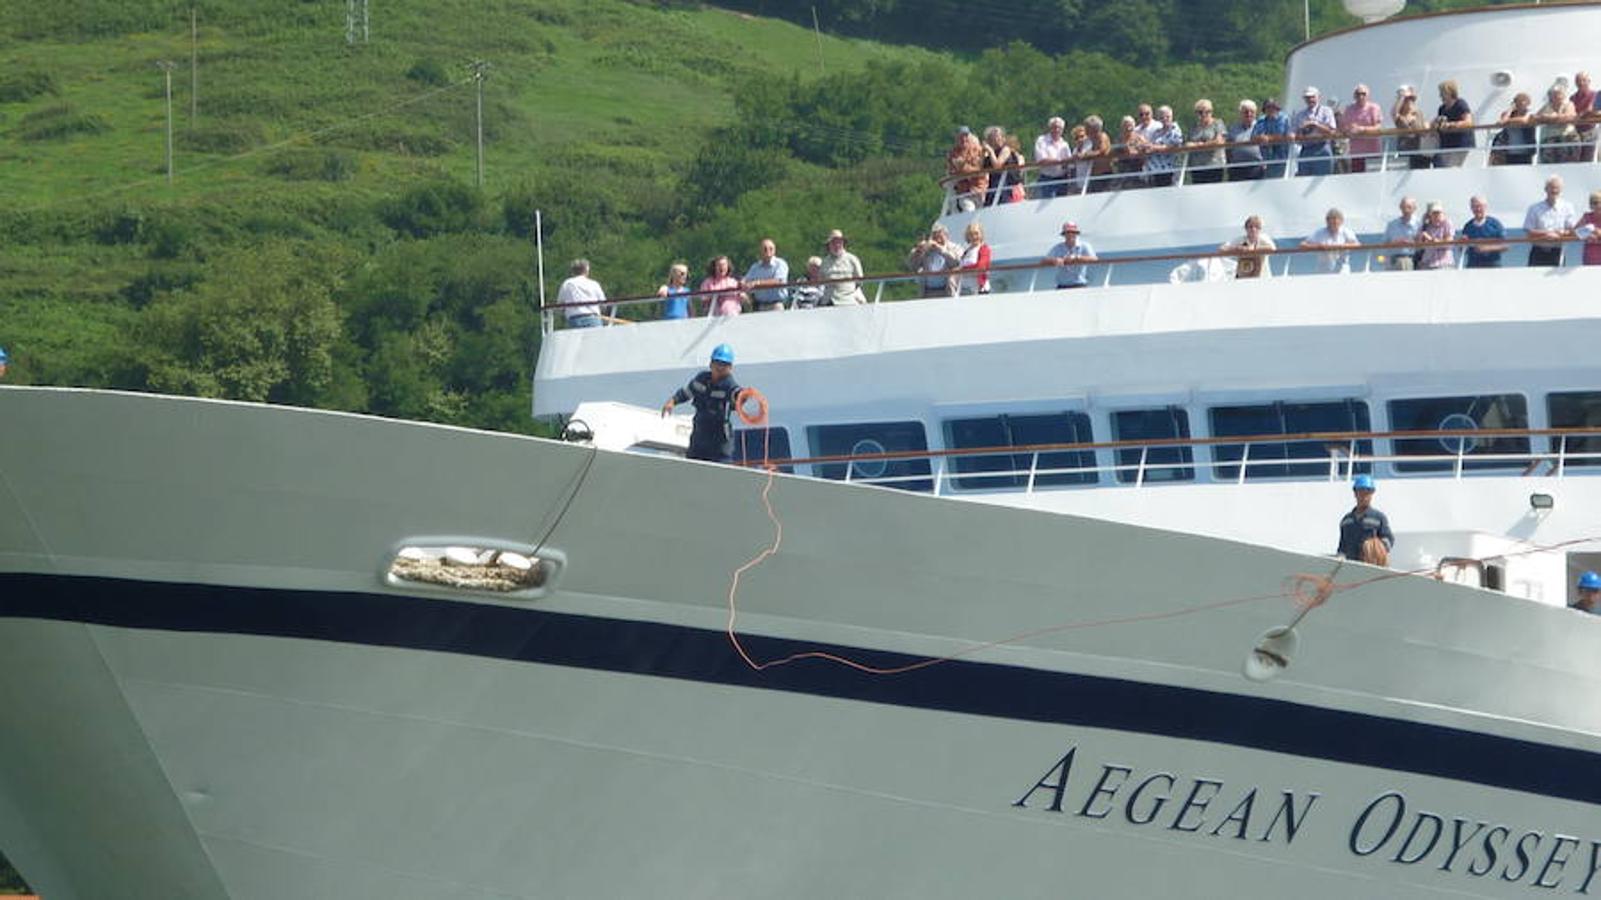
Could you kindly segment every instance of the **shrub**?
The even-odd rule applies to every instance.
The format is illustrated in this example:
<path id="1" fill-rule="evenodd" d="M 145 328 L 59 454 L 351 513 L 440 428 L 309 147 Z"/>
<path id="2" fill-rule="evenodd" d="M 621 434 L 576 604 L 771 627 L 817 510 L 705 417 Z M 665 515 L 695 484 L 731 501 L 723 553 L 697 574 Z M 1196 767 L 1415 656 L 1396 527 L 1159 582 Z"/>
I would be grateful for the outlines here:
<path id="1" fill-rule="evenodd" d="M 358 158 L 354 152 L 333 148 L 290 148 L 279 152 L 268 160 L 265 169 L 268 174 L 294 181 L 312 181 L 317 180 L 333 182 L 347 181 L 354 176 L 358 167 Z"/>
<path id="2" fill-rule="evenodd" d="M 203 125 L 179 132 L 175 137 L 178 147 L 188 151 L 232 155 L 239 154 L 266 143 L 265 131 L 260 124 L 252 121 L 241 122 Z"/>
<path id="3" fill-rule="evenodd" d="M 0 103 L 24 102 L 45 94 L 55 95 L 60 92 L 52 76 L 46 72 L 35 70 L 25 70 L 0 78 Z"/>
<path id="4" fill-rule="evenodd" d="M 425 57 L 416 60 L 406 73 L 406 77 L 421 84 L 432 86 L 445 86 L 450 80 L 442 64 L 432 58 Z"/>
<path id="5" fill-rule="evenodd" d="M 102 133 L 110 129 L 109 124 L 99 115 L 79 112 L 67 104 L 61 103 L 32 112 L 21 119 L 16 134 L 21 140 L 38 141 L 64 139 L 76 135 L 89 135 Z"/>

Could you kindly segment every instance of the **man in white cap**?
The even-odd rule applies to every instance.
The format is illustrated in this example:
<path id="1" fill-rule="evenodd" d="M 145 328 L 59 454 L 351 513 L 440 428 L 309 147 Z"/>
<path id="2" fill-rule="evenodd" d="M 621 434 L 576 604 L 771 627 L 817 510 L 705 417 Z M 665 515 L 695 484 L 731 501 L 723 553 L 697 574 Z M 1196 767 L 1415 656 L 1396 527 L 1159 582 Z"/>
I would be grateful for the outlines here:
<path id="1" fill-rule="evenodd" d="M 833 229 L 827 238 L 826 249 L 819 272 L 822 281 L 829 282 L 823 286 L 822 304 L 836 306 L 859 305 L 866 302 L 857 280 L 864 275 L 860 259 L 846 249 L 847 240 L 840 229 Z"/>
<path id="2" fill-rule="evenodd" d="M 1080 230 L 1076 223 L 1069 221 L 1062 226 L 1063 240 L 1052 247 L 1046 258 L 1046 262 L 1057 267 L 1056 286 L 1060 289 L 1082 288 L 1088 286 L 1087 264 L 1099 261 L 1090 243 L 1079 240 Z"/>
<path id="3" fill-rule="evenodd" d="M 1322 104 L 1319 89 L 1309 85 L 1303 92 L 1304 107 L 1291 116 L 1291 133 L 1299 139 L 1331 137 L 1337 133 L 1335 118 L 1332 110 Z M 1329 174 L 1331 170 L 1331 149 L 1328 140 L 1313 140 L 1299 143 L 1296 174 L 1300 176 Z"/>

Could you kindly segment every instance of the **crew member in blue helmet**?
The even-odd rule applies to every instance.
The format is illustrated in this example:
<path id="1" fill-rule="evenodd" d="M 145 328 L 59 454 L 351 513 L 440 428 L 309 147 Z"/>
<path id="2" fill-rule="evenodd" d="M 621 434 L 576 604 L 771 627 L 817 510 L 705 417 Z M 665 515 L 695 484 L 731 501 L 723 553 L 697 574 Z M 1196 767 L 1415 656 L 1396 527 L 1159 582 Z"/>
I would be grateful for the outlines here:
<path id="1" fill-rule="evenodd" d="M 1601 575 L 1594 571 L 1586 571 L 1578 579 L 1576 600 L 1572 608 L 1591 614 L 1601 615 Z"/>
<path id="2" fill-rule="evenodd" d="M 9 358 L 6 352 L 3 348 L 0 348 L 0 378 L 2 378 L 6 375 Z"/>
<path id="3" fill-rule="evenodd" d="M 1389 552 L 1394 544 L 1394 536 L 1385 514 L 1370 505 L 1375 491 L 1375 480 L 1368 474 L 1358 474 L 1351 482 L 1356 505 L 1340 521 L 1340 535 L 1337 554 L 1347 559 L 1378 565 L 1387 565 Z"/>
<path id="4" fill-rule="evenodd" d="M 669 415 L 677 403 L 692 401 L 694 406 L 693 428 L 686 457 L 690 459 L 724 462 L 732 460 L 732 429 L 730 417 L 737 404 L 740 387 L 732 377 L 734 350 L 728 343 L 716 346 L 711 354 L 709 369 L 698 372 L 685 387 L 678 389 L 662 407 L 662 416 Z"/>

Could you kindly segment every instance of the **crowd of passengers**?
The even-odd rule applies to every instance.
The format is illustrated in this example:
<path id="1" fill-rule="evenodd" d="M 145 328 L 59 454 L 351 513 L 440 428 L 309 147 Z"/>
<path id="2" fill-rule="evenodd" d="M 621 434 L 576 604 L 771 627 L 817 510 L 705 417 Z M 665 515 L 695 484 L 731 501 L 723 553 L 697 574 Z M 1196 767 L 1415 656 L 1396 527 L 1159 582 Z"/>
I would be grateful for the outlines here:
<path id="1" fill-rule="evenodd" d="M 1019 138 L 997 125 L 984 129 L 982 139 L 966 126 L 957 128 L 946 166 L 962 209 L 1067 194 L 1172 185 L 1182 172 L 1192 184 L 1283 177 L 1293 161 L 1296 176 L 1368 171 L 1386 151 L 1386 139 L 1412 168 L 1459 167 L 1476 143 L 1473 114 L 1454 79 L 1438 84 L 1440 102 L 1433 119 L 1424 118 L 1414 86 L 1399 86 L 1387 117 L 1364 83 L 1354 86 L 1351 102 L 1341 107 L 1310 85 L 1302 93 L 1302 107 L 1288 114 L 1276 98 L 1240 100 L 1234 123 L 1220 122 L 1209 99 L 1194 103 L 1194 123 L 1186 135 L 1171 106 L 1143 103 L 1121 119 L 1114 136 L 1099 115 L 1090 115 L 1069 131 L 1062 117 L 1052 117 L 1033 144 L 1032 170 Z M 1547 90 L 1544 104 L 1536 110 L 1528 93 L 1518 93 L 1496 123 L 1502 126 L 1491 138 L 1491 164 L 1509 165 L 1579 161 L 1593 161 L 1600 113 L 1589 74 L 1581 70 L 1570 83 L 1558 77 Z"/>
<path id="2" fill-rule="evenodd" d="M 732 316 L 747 312 L 865 304 L 860 281 L 865 276 L 859 258 L 849 251 L 846 236 L 837 229 L 828 234 L 823 255 L 808 258 L 804 278 L 791 282 L 789 266 L 772 239 L 763 239 L 743 278 L 736 276 L 731 258 L 723 254 L 710 259 L 697 286 L 692 289 L 688 265 L 675 262 L 656 295 L 662 300 L 662 319 L 683 319 L 693 315 Z M 1459 228 L 1441 201 L 1428 201 L 1419 213 L 1419 201 L 1409 196 L 1400 200 L 1397 217 L 1388 221 L 1381 241 L 1388 251 L 1383 264 L 1394 271 L 1456 268 L 1460 249 L 1465 268 L 1498 268 L 1508 250 L 1506 226 L 1490 210 L 1484 197 L 1474 195 Z M 923 297 L 989 294 L 991 254 L 981 222 L 969 222 L 959 243 L 943 224 L 936 224 L 909 249 L 906 269 L 916 274 Z M 1582 216 L 1565 197 L 1562 177 L 1550 176 L 1544 184 L 1544 197 L 1528 206 L 1521 223 L 1528 245 L 1527 266 L 1562 266 L 1564 242 L 1583 241 L 1582 264 L 1601 265 L 1601 190 L 1591 192 Z M 595 327 L 605 323 L 606 292 L 590 275 L 590 262 L 575 259 L 556 297 L 570 327 Z M 1089 265 L 1101 261 L 1076 222 L 1063 224 L 1060 237 L 1040 262 L 1054 269 L 1055 287 L 1065 290 L 1089 286 Z M 1316 250 L 1316 271 L 1323 273 L 1349 273 L 1351 254 L 1364 245 L 1346 224 L 1342 210 L 1330 208 L 1324 226 L 1299 242 L 1299 248 Z M 1246 218 L 1241 236 L 1220 246 L 1221 252 L 1236 253 L 1232 276 L 1239 279 L 1271 276 L 1268 254 L 1279 249 L 1258 215 Z M 1451 242 L 1463 240 L 1480 242 L 1467 247 Z"/>

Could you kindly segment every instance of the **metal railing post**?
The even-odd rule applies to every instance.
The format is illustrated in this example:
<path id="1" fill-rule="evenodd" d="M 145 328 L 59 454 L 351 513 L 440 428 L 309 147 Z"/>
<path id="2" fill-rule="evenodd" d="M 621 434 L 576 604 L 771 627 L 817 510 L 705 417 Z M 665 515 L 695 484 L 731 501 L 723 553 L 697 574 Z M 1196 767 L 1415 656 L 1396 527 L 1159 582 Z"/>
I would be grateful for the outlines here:
<path id="1" fill-rule="evenodd" d="M 1247 465 L 1249 460 L 1251 445 L 1250 443 L 1244 443 L 1243 450 L 1236 484 L 1243 485 L 1246 478 Z"/>
<path id="2" fill-rule="evenodd" d="M 1354 476 L 1355 470 L 1358 442 L 1354 438 L 1350 443 L 1348 449 L 1348 463 L 1346 476 L 1347 480 Z"/>
<path id="3" fill-rule="evenodd" d="M 1034 451 L 1031 455 L 1031 462 L 1026 487 L 1025 493 L 1031 495 L 1034 491 L 1036 480 L 1036 474 L 1038 465 L 1039 455 L 1039 451 Z"/>
<path id="4" fill-rule="evenodd" d="M 1564 477 L 1565 471 L 1565 464 L 1567 435 L 1562 435 L 1559 440 L 1558 457 L 1556 472 L 1556 477 L 1560 478 Z"/>
<path id="5" fill-rule="evenodd" d="M 886 282 L 881 280 L 877 282 L 875 293 L 872 303 L 876 305 L 880 302 L 884 286 Z"/>
<path id="6" fill-rule="evenodd" d="M 937 458 L 937 468 L 934 479 L 933 492 L 934 496 L 941 496 L 942 492 L 941 488 L 946 474 L 946 457 L 942 456 Z"/>
<path id="7" fill-rule="evenodd" d="M 1135 484 L 1136 488 L 1142 487 L 1144 481 L 1147 458 L 1149 447 L 1142 447 L 1140 457 L 1139 464 L 1136 475 L 1136 480 Z"/>
<path id="8" fill-rule="evenodd" d="M 1466 439 L 1458 439 L 1456 455 L 1454 467 L 1454 479 L 1460 479 L 1463 471 L 1463 459 L 1466 448 Z"/>

